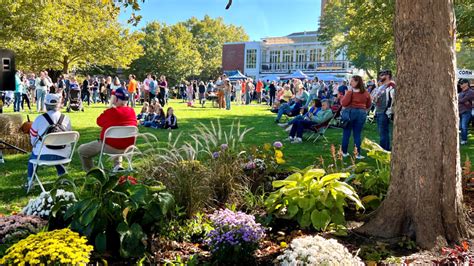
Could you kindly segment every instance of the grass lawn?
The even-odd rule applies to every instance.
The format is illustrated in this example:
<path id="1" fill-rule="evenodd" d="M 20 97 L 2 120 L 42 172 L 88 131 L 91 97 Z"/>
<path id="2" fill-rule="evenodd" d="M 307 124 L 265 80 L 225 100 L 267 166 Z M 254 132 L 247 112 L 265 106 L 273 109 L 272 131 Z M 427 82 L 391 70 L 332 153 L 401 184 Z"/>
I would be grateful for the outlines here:
<path id="1" fill-rule="evenodd" d="M 189 134 L 195 131 L 194 127 L 200 123 L 208 124 L 219 119 L 224 129 L 229 128 L 233 121 L 240 120 L 242 127 L 253 127 L 254 129 L 248 133 L 243 142 L 247 145 L 260 145 L 278 140 L 282 141 L 289 135 L 274 123 L 275 114 L 269 112 L 268 107 L 263 105 L 239 106 L 234 105 L 230 111 L 212 108 L 209 102 L 205 108 L 198 107 L 190 108 L 178 100 L 172 100 L 171 104 L 178 118 L 179 129 L 173 131 L 173 136 L 177 136 L 179 132 L 183 132 L 180 141 L 190 140 Z M 40 187 L 36 185 L 34 189 L 28 196 L 22 186 L 26 181 L 28 155 L 6 155 L 4 164 L 0 164 L 0 213 L 8 213 L 12 211 L 19 211 L 27 202 L 29 198 L 39 195 Z M 342 135 L 342 129 L 329 129 L 326 135 L 330 141 L 327 143 L 321 140 L 316 143 L 308 142 L 301 144 L 291 144 L 284 142 L 284 153 L 287 166 L 305 167 L 319 161 L 321 155 L 327 163 L 330 158 L 330 144 L 334 144 L 339 147 Z M 85 113 L 77 112 L 68 114 L 71 118 L 73 129 L 81 133 L 79 144 L 98 139 L 100 129 L 95 122 L 97 117 L 104 109 L 104 105 L 96 104 L 85 108 Z M 41 168 L 39 174 L 47 189 L 51 187 L 50 183 L 56 179 L 55 168 Z M 140 132 L 149 132 L 154 134 L 159 138 L 159 147 L 165 147 L 168 140 L 169 131 L 156 129 L 140 128 Z M 82 171 L 79 159 L 76 153 L 72 163 L 69 168 L 69 173 L 72 178 L 86 174 Z M 375 125 L 366 124 L 363 136 L 375 141 L 379 141 Z M 474 146 L 464 146 L 461 153 L 463 161 L 467 155 L 474 155 Z M 12 107 L 6 109 L 6 113 L 12 113 Z M 38 114 L 30 115 L 31 119 L 35 118 Z"/>

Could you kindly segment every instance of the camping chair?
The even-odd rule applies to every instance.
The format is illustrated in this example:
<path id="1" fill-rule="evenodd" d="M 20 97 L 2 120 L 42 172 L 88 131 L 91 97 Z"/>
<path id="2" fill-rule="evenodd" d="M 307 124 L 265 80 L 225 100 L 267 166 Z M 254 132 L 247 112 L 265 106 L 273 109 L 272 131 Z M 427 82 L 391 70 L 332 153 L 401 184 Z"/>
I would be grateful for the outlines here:
<path id="1" fill-rule="evenodd" d="M 103 155 L 107 155 L 112 159 L 119 157 L 123 157 L 127 160 L 128 164 L 127 171 L 133 171 L 132 162 L 133 156 L 135 152 L 136 148 L 135 143 L 136 145 L 136 138 L 140 135 L 136 126 L 114 126 L 110 127 L 105 131 L 100 153 L 99 158 L 99 162 L 98 164 L 99 168 L 104 169 L 103 159 Z M 131 138 L 134 137 L 134 142 L 132 145 L 118 153 L 107 153 L 104 151 L 106 139 L 110 138 L 119 139 Z"/>
<path id="2" fill-rule="evenodd" d="M 39 152 L 36 159 L 29 160 L 29 162 L 33 164 L 33 173 L 31 182 L 28 185 L 27 193 L 29 192 L 36 178 L 40 187 L 43 192 L 46 192 L 43 186 L 37 173 L 39 166 L 48 166 L 67 165 L 71 162 L 74 152 L 75 148 L 80 136 L 79 132 L 75 131 L 68 131 L 66 132 L 60 132 L 47 134 L 43 139 Z M 65 159 L 57 160 L 40 160 L 44 147 L 47 145 L 54 146 L 71 145 L 71 151 L 69 155 Z"/>
<path id="3" fill-rule="evenodd" d="M 332 120 L 335 119 L 335 115 L 334 114 L 331 118 L 321 124 L 312 126 L 309 130 L 313 132 L 312 133 L 308 138 L 308 141 L 315 136 L 317 137 L 313 140 L 313 143 L 315 143 L 318 139 L 322 137 L 327 143 L 328 141 L 328 140 L 325 135 L 326 130 L 329 128 Z"/>

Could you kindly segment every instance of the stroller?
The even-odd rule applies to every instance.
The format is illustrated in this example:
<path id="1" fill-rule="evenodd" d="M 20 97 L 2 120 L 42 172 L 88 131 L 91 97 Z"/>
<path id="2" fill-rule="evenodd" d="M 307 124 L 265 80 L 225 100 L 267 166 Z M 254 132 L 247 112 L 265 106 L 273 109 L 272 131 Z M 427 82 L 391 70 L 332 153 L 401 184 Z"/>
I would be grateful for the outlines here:
<path id="1" fill-rule="evenodd" d="M 69 94 L 67 109 L 67 112 L 70 112 L 71 110 L 76 111 L 80 111 L 84 112 L 84 109 L 82 104 L 81 95 L 80 89 L 72 89 L 71 87 Z"/>

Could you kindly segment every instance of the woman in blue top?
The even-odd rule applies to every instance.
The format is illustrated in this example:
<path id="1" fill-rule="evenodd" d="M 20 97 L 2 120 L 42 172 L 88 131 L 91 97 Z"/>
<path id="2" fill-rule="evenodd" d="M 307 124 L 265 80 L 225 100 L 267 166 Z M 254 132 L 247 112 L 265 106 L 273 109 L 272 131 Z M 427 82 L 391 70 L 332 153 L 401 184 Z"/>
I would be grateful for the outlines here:
<path id="1" fill-rule="evenodd" d="M 277 124 L 281 127 L 284 128 L 286 128 L 286 131 L 290 131 L 291 130 L 291 126 L 296 123 L 300 120 L 302 120 L 316 116 L 316 115 L 321 109 L 322 105 L 320 100 L 318 99 L 314 99 L 313 104 L 313 105 L 309 110 L 308 112 L 303 115 L 302 113 L 286 123 Z"/>
<path id="2" fill-rule="evenodd" d="M 18 71 L 15 76 L 15 82 L 14 101 L 14 112 L 20 112 L 21 108 L 21 103 L 23 88 L 20 76 L 22 74 Z"/>

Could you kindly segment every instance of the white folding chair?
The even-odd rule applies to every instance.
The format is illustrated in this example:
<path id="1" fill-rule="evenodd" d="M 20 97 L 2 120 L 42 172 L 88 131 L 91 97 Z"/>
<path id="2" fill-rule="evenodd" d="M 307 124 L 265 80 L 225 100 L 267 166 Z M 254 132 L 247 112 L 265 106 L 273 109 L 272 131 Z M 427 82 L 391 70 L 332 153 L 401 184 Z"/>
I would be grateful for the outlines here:
<path id="1" fill-rule="evenodd" d="M 43 192 L 46 192 L 43 186 L 37 173 L 38 168 L 41 166 L 55 166 L 60 165 L 67 166 L 71 162 L 74 152 L 75 148 L 80 136 L 79 132 L 75 131 L 69 131 L 65 132 L 51 133 L 43 137 L 42 143 L 39 152 L 36 159 L 29 160 L 29 163 L 33 163 L 33 175 L 31 180 L 28 184 L 27 194 L 29 192 L 33 185 L 35 179 L 37 180 L 40 187 Z M 43 152 L 45 146 L 60 146 L 67 145 L 71 146 L 70 154 L 63 159 L 57 160 L 41 160 L 41 156 Z"/>
<path id="2" fill-rule="evenodd" d="M 105 131 L 100 153 L 99 160 L 98 164 L 99 168 L 104 169 L 103 159 L 103 155 L 106 155 L 112 158 L 123 157 L 127 160 L 128 164 L 128 171 L 133 171 L 132 162 L 133 156 L 136 148 L 135 143 L 136 145 L 136 140 L 139 135 L 138 127 L 134 126 L 114 126 L 110 127 Z M 106 139 L 119 139 L 132 138 L 133 136 L 134 140 L 132 145 L 123 150 L 118 153 L 107 153 L 104 151 Z"/>

